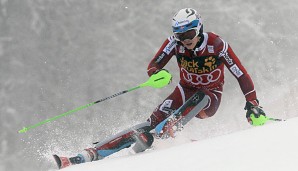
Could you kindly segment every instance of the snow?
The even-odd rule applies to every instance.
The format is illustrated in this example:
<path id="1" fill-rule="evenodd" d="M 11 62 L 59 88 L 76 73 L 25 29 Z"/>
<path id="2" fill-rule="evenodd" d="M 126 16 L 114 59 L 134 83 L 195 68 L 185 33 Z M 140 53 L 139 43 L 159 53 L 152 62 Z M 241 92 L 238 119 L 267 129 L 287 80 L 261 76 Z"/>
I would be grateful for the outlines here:
<path id="1" fill-rule="evenodd" d="M 298 135 L 295 130 L 298 130 L 298 118 L 293 118 L 283 122 L 272 122 L 260 127 L 256 127 L 228 134 L 202 140 L 195 141 L 179 145 L 169 146 L 161 149 L 157 148 L 142 153 L 110 158 L 98 161 L 76 165 L 63 169 L 63 171 L 82 171 L 80 170 L 97 171 L 103 170 L 110 171 L 149 171 L 162 170 L 179 171 L 183 170 L 192 171 L 197 171 L 201 170 L 206 171 L 234 171 L 263 171 L 268 170 L 273 171 L 296 170 L 298 161 Z M 171 142 L 179 141 L 179 135 L 174 139 L 166 140 Z"/>

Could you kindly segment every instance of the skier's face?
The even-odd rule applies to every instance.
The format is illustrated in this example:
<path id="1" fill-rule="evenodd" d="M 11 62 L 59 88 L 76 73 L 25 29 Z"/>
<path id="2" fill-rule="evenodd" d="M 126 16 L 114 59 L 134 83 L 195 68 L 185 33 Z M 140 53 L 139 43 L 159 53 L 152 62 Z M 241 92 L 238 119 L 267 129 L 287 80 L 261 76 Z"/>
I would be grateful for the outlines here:
<path id="1" fill-rule="evenodd" d="M 179 41 L 182 42 L 182 43 L 186 48 L 191 50 L 194 49 L 194 48 L 199 40 L 200 40 L 200 36 L 199 38 L 198 35 L 200 33 L 198 33 L 197 29 L 192 29 L 185 32 L 181 33 L 174 33 L 175 38 Z"/>
<path id="2" fill-rule="evenodd" d="M 192 39 L 188 39 L 181 41 L 182 43 L 187 49 L 192 50 L 193 50 L 198 42 L 199 42 L 200 38 L 199 36 L 196 36 Z"/>

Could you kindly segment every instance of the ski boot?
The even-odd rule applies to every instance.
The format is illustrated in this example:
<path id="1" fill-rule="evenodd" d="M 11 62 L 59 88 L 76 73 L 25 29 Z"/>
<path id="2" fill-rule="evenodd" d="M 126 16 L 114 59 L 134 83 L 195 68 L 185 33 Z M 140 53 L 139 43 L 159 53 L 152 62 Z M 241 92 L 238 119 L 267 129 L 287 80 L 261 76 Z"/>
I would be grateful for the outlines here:
<path id="1" fill-rule="evenodd" d="M 175 134 L 177 131 L 181 131 L 183 130 L 183 126 L 181 121 L 182 121 L 183 118 L 182 115 L 175 115 L 169 118 L 168 119 L 163 128 L 161 132 L 157 137 L 157 138 L 166 139 L 170 137 L 175 138 Z"/>
<path id="2" fill-rule="evenodd" d="M 82 153 L 77 155 L 78 156 L 67 158 L 69 157 L 61 157 L 57 155 L 53 155 L 54 158 L 56 162 L 59 169 L 61 169 L 72 165 L 79 164 L 96 160 L 100 159 L 97 153 L 95 148 L 88 148 L 90 149 L 85 149 Z"/>

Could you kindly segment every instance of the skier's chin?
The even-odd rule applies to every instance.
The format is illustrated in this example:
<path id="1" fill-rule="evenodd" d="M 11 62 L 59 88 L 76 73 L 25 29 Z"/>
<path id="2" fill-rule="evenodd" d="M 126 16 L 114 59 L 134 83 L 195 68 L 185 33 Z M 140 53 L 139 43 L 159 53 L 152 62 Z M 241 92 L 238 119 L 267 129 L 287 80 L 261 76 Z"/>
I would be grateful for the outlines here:
<path id="1" fill-rule="evenodd" d="M 197 36 L 192 39 L 187 39 L 183 41 L 182 40 L 182 44 L 185 45 L 183 46 L 190 50 L 193 50 L 196 46 L 197 42 L 198 43 L 200 39 L 201 38 Z"/>
<path id="2" fill-rule="evenodd" d="M 194 49 L 195 45 L 196 45 L 195 42 L 190 42 L 186 43 L 183 43 L 186 48 L 190 50 Z"/>

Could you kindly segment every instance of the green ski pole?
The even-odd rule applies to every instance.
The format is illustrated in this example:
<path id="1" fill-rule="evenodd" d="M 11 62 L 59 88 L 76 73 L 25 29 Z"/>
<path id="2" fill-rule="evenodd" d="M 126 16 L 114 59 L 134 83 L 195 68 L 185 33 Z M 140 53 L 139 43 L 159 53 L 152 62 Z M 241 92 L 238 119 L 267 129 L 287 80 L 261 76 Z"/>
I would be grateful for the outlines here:
<path id="1" fill-rule="evenodd" d="M 166 70 L 162 70 L 157 73 L 152 75 L 147 81 L 135 87 L 120 92 L 110 96 L 91 103 L 79 107 L 69 111 L 56 116 L 45 120 L 33 125 L 26 127 L 22 127 L 24 128 L 18 131 L 20 133 L 25 133 L 29 130 L 37 127 L 49 122 L 56 120 L 60 118 L 71 114 L 80 110 L 84 109 L 93 105 L 104 101 L 118 96 L 124 94 L 138 89 L 144 87 L 149 86 L 155 88 L 161 88 L 169 84 L 172 78 L 171 74 L 167 71 Z"/>
<path id="2" fill-rule="evenodd" d="M 260 115 L 257 119 L 254 114 L 251 114 L 250 117 L 252 121 L 252 125 L 255 126 L 259 126 L 263 125 L 268 121 L 286 121 L 282 119 L 278 119 L 269 117 L 262 115 Z"/>

